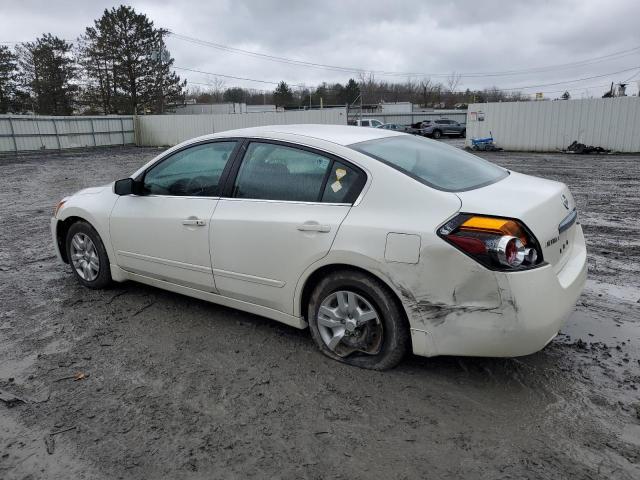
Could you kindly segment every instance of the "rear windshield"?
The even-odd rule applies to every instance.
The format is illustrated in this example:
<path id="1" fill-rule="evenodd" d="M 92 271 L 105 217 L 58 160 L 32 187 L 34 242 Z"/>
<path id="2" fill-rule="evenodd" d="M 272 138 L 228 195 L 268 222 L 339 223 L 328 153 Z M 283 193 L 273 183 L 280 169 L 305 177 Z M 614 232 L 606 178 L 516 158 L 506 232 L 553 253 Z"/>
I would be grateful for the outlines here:
<path id="1" fill-rule="evenodd" d="M 470 190 L 491 184 L 507 176 L 508 171 L 467 152 L 440 142 L 410 135 L 397 136 L 366 141 L 350 145 L 351 148 L 383 162 L 417 180 L 436 189 L 452 192 Z"/>

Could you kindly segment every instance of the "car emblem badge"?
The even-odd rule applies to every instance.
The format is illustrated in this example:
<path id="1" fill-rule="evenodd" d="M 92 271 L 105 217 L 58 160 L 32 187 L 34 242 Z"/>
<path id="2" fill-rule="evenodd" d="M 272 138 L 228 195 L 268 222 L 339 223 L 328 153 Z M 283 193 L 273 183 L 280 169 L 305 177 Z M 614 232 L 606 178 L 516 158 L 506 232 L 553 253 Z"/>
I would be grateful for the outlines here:
<path id="1" fill-rule="evenodd" d="M 564 206 L 568 211 L 569 208 L 569 202 L 567 198 L 563 193 L 562 195 L 562 202 Z"/>

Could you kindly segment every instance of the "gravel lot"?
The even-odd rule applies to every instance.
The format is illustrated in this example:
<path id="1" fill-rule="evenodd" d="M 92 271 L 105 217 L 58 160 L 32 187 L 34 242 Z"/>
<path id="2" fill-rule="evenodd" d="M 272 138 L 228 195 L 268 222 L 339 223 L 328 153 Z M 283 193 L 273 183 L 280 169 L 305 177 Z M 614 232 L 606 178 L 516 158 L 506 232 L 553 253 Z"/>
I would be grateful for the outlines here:
<path id="1" fill-rule="evenodd" d="M 640 478 L 640 163 L 640 156 L 579 156 L 556 154 L 486 153 L 485 158 L 512 169 L 566 182 L 575 193 L 589 248 L 590 277 L 586 290 L 562 334 L 540 353 L 516 359 L 432 358 L 408 357 L 396 370 L 379 373 L 341 365 L 319 354 L 307 333 L 258 317 L 133 283 L 121 284 L 108 291 L 91 291 L 78 286 L 67 267 L 55 261 L 49 234 L 49 219 L 54 205 L 64 194 L 126 176 L 160 151 L 130 147 L 0 157 L 0 206 L 0 478 L 345 478 L 589 478 Z M 80 371 L 84 379 L 72 379 Z"/>

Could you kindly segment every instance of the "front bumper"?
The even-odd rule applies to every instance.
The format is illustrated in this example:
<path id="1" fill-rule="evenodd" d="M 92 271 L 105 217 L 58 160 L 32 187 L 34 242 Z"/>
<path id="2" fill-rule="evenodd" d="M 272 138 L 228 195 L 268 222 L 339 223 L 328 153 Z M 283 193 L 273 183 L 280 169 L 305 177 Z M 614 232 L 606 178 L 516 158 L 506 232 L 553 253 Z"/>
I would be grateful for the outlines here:
<path id="1" fill-rule="evenodd" d="M 557 334 L 572 311 L 584 287 L 587 273 L 586 248 L 581 227 L 577 224 L 569 260 L 557 274 L 551 265 L 527 271 L 496 274 L 501 300 L 499 307 L 473 310 L 455 309 L 440 323 L 424 330 L 412 329 L 414 353 L 425 356 L 444 355 L 480 356 L 491 357 L 513 357 L 531 354 L 544 348 Z"/>
<path id="2" fill-rule="evenodd" d="M 52 217 L 50 221 L 50 226 L 53 244 L 56 255 L 59 261 L 66 263 L 63 258 L 60 250 L 60 246 L 58 243 L 57 234 L 57 230 L 58 220 L 56 217 Z"/>

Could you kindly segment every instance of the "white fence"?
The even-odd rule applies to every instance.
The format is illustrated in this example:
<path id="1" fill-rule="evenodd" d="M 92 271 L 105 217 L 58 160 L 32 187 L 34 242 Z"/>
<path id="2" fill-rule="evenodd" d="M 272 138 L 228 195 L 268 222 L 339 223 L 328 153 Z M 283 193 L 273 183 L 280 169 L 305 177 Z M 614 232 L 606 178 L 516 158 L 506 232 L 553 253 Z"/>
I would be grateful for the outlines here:
<path id="1" fill-rule="evenodd" d="M 473 104 L 469 105 L 467 115 L 467 136 L 466 145 L 471 145 L 471 138 L 480 138 L 492 135 L 497 145 L 507 150 L 534 151 L 554 151 L 564 149 L 574 141 L 619 152 L 640 152 L 640 97 L 619 97 L 617 98 L 576 100 Z"/>
<path id="2" fill-rule="evenodd" d="M 344 108 L 327 109 L 303 111 L 270 112 L 238 114 L 192 115 L 160 115 L 138 116 L 136 128 L 137 132 L 137 145 L 142 146 L 170 146 L 175 145 L 185 140 L 199 136 L 227 130 L 266 125 L 293 124 L 347 124 L 347 114 Z"/>
<path id="3" fill-rule="evenodd" d="M 85 147 L 131 144 L 135 143 L 133 116 L 102 116 L 96 117 L 74 116 L 32 116 L 0 115 L 0 152 L 17 152 L 38 150 L 61 149 Z"/>

